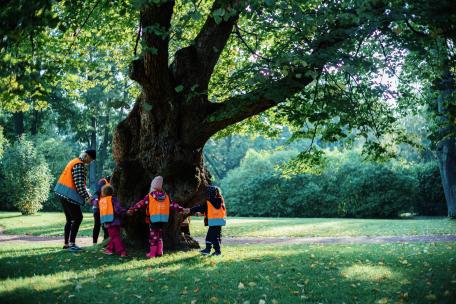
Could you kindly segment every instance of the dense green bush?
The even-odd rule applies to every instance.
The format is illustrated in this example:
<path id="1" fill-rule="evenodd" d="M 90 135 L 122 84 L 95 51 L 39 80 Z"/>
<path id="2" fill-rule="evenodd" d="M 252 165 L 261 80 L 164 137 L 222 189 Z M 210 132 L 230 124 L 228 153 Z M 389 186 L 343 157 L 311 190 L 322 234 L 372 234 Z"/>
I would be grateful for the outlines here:
<path id="1" fill-rule="evenodd" d="M 293 154 L 292 152 L 262 153 L 252 150 L 248 150 L 245 157 L 241 162 L 240 167 L 230 171 L 222 181 L 221 186 L 225 197 L 230 199 L 230 213 L 247 216 L 269 216 L 274 213 L 277 216 L 286 215 L 290 212 L 280 203 L 286 200 L 282 192 L 284 182 L 278 173 L 274 171 L 274 166 L 290 158 Z"/>
<path id="2" fill-rule="evenodd" d="M 306 174 L 284 177 L 276 169 L 278 164 L 291 158 L 295 153 L 282 151 L 273 153 L 257 152 L 250 150 L 242 161 L 240 167 L 228 172 L 227 176 L 220 183 L 231 214 L 243 216 L 323 217 L 391 218 L 397 217 L 403 212 L 414 212 L 424 215 L 433 215 L 440 214 L 441 208 L 444 204 L 438 172 L 435 172 L 435 164 L 431 165 L 406 166 L 390 163 L 376 163 L 363 161 L 360 155 L 353 153 L 337 153 L 330 156 L 326 169 L 320 174 Z M 435 206 L 439 210 L 434 212 L 430 205 Z"/>
<path id="3" fill-rule="evenodd" d="M 32 142 L 23 136 L 6 149 L 1 164 L 2 177 L 0 181 L 0 188 L 2 193 L 1 208 L 8 210 L 14 209 L 18 210 L 23 214 L 31 214 L 35 213 L 42 208 L 42 203 L 46 201 L 48 197 L 52 178 L 47 164 L 42 156 L 38 154 Z"/>
<path id="4" fill-rule="evenodd" d="M 340 197 L 339 208 L 341 215 L 349 217 L 366 218 L 392 218 L 397 217 L 402 213 L 411 211 L 416 198 L 417 190 L 415 180 L 410 172 L 403 170 L 393 170 L 386 164 L 380 164 L 368 162 L 364 162 L 360 159 L 352 158 L 343 164 L 337 174 L 339 182 L 334 186 Z"/>
<path id="5" fill-rule="evenodd" d="M 447 216 L 447 208 L 442 184 L 440 174 L 439 167 L 437 162 L 428 162 L 430 163 L 416 165 L 413 169 L 418 185 L 418 194 L 414 206 L 414 211 L 418 214 L 422 215 L 437 216 L 435 215 L 443 216 Z"/>

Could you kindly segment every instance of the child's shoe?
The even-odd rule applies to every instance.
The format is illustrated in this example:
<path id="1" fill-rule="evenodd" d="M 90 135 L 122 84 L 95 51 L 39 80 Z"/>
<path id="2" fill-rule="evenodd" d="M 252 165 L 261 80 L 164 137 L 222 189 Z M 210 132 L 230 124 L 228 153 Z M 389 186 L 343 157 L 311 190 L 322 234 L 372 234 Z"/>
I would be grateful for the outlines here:
<path id="1" fill-rule="evenodd" d="M 157 253 L 157 246 L 150 246 L 150 252 L 146 254 L 146 257 L 151 258 L 155 258 Z"/>
<path id="2" fill-rule="evenodd" d="M 212 244 L 208 242 L 206 242 L 206 248 L 200 251 L 201 254 L 204 255 L 209 255 L 211 251 L 212 247 Z"/>
<path id="3" fill-rule="evenodd" d="M 205 248 L 205 249 L 200 251 L 201 254 L 204 255 L 209 255 L 211 251 L 211 250 L 210 246 L 209 248 Z"/>
<path id="4" fill-rule="evenodd" d="M 159 241 L 158 246 L 157 244 L 156 256 L 159 257 L 163 256 L 163 241 Z"/>
<path id="5" fill-rule="evenodd" d="M 113 253 L 111 250 L 107 249 L 106 249 L 101 253 L 108 255 L 112 255 Z"/>
<path id="6" fill-rule="evenodd" d="M 215 251 L 215 252 L 210 255 L 212 256 L 220 256 L 222 254 L 221 251 Z"/>
<path id="7" fill-rule="evenodd" d="M 74 244 L 72 245 L 70 245 L 67 250 L 71 252 L 80 252 L 84 250 L 78 246 Z"/>

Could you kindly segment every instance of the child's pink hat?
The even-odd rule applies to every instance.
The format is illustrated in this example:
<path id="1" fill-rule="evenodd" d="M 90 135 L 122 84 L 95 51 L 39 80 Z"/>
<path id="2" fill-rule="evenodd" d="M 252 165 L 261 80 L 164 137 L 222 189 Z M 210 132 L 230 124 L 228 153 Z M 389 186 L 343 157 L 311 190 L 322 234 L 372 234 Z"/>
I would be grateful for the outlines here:
<path id="1" fill-rule="evenodd" d="M 152 180 L 150 190 L 151 193 L 154 189 L 155 190 L 161 191 L 163 186 L 163 177 L 161 176 L 157 176 Z"/>

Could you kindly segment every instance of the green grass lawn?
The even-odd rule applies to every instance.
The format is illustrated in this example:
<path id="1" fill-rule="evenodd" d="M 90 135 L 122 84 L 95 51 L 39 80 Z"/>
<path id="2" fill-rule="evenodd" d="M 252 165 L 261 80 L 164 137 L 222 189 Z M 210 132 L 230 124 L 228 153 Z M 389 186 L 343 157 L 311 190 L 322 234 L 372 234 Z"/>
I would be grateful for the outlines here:
<path id="1" fill-rule="evenodd" d="M 364 236 L 387 235 L 420 235 L 443 234 L 456 234 L 456 221 L 443 218 L 406 219 L 396 220 L 350 219 L 308 218 L 229 218 L 227 226 L 223 230 L 223 236 L 228 237 L 240 237 L 244 236 L 259 237 L 283 237 L 290 236 L 297 237 L 320 236 Z M 18 213 L 12 212 L 0 212 L 0 225 L 5 229 L 5 233 L 11 234 L 52 235 L 62 235 L 65 218 L 63 213 L 42 213 L 31 216 L 22 216 Z M 191 230 L 194 236 L 205 236 L 207 229 L 204 225 L 201 217 L 192 217 Z M 90 236 L 92 232 L 93 218 L 92 214 L 85 213 L 79 235 Z"/>
<path id="2" fill-rule="evenodd" d="M 421 244 L 309 245 L 274 246 L 270 245 L 240 246 L 225 246 L 223 257 L 200 257 L 196 251 L 170 254 L 158 259 L 146 260 L 141 252 L 134 252 L 138 257 L 125 259 L 101 254 L 98 247 L 89 247 L 85 253 L 73 254 L 60 250 L 58 246 L 30 244 L 17 245 L 10 243 L 0 245 L 0 303 L 206 303 L 404 303 L 455 303 L 456 295 L 456 242 Z"/>

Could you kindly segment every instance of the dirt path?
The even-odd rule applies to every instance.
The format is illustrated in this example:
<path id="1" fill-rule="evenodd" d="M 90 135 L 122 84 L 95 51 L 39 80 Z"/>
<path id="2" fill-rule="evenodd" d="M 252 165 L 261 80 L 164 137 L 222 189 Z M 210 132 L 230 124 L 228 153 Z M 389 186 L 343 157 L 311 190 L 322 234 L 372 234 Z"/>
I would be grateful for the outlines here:
<path id="1" fill-rule="evenodd" d="M 389 243 L 429 242 L 456 242 L 456 235 L 422 235 L 420 236 L 351 236 L 329 237 L 235 237 L 226 237 L 222 239 L 223 244 L 308 244 L 356 244 Z M 63 236 L 50 236 L 11 235 L 5 234 L 0 229 L 0 244 L 7 242 L 20 242 L 27 243 L 31 242 L 48 243 L 58 243 L 63 241 Z M 90 237 L 77 237 L 77 243 L 82 246 L 91 245 L 92 241 Z M 204 238 L 199 237 L 195 238 L 201 243 L 204 243 Z"/>

